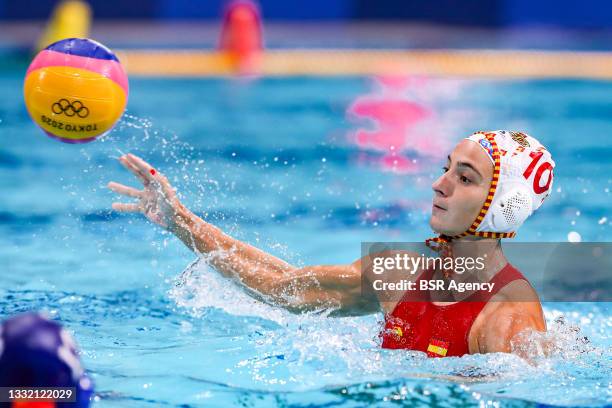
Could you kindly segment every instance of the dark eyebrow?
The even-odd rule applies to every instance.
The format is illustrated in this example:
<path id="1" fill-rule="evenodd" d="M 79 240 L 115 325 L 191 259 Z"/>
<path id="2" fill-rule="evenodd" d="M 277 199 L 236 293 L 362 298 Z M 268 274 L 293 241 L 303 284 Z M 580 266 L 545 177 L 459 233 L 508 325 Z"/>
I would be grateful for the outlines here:
<path id="1" fill-rule="evenodd" d="M 479 171 L 471 164 L 467 162 L 459 162 L 458 161 L 457 166 L 461 167 L 465 167 L 469 168 L 475 172 L 481 179 L 483 178 Z"/>
<path id="2" fill-rule="evenodd" d="M 462 167 L 466 167 L 471 169 L 472 170 L 482 179 L 483 177 L 481 174 L 471 163 L 467 162 L 457 162 L 457 166 Z M 449 162 L 452 162 L 451 157 L 449 154 L 448 157 L 447 156 Z"/>

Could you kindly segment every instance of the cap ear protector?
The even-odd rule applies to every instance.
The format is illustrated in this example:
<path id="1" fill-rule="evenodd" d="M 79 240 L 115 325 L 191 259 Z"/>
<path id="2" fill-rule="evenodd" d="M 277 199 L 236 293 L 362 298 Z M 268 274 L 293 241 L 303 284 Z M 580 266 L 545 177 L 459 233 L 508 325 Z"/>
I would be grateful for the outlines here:
<path id="1" fill-rule="evenodd" d="M 532 213 L 532 200 L 526 188 L 520 185 L 516 185 L 500 195 L 498 199 L 494 200 L 489 210 L 490 214 L 490 226 L 492 231 L 505 232 L 516 231 Z"/>

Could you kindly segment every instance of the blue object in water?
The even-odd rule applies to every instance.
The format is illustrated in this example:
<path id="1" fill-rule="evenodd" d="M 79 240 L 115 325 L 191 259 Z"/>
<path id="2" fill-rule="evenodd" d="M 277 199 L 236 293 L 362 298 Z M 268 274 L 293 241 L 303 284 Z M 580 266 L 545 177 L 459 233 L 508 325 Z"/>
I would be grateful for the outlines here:
<path id="1" fill-rule="evenodd" d="M 3 323 L 0 329 L 0 387 L 74 387 L 76 391 L 76 402 L 56 403 L 57 407 L 85 408 L 89 406 L 90 398 L 93 392 L 93 385 L 90 379 L 86 376 L 76 353 L 76 347 L 71 335 L 57 323 L 35 313 L 25 313 L 7 320 Z"/>

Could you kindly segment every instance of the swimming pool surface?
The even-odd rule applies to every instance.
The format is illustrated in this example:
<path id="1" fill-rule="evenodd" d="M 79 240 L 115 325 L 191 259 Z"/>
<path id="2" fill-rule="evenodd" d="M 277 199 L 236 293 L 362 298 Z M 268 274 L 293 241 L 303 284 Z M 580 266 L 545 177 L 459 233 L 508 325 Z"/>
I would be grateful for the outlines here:
<path id="1" fill-rule="evenodd" d="M 407 173 L 384 170 L 377 164 L 382 152 L 354 144 L 348 134 L 368 124 L 345 113 L 353 100 L 375 89 L 367 78 L 296 78 L 235 81 L 220 79 L 132 79 L 128 112 L 116 129 L 104 139 L 84 145 L 66 145 L 48 138 L 30 122 L 22 101 L 23 68 L 4 71 L 0 77 L 0 192 L 0 267 L 0 310 L 2 318 L 28 310 L 42 310 L 68 327 L 80 344 L 84 363 L 96 382 L 96 407 L 231 406 L 369 406 L 373 405 L 438 406 L 527 406 L 537 403 L 559 406 L 604 406 L 612 404 L 611 303 L 545 303 L 548 327 L 560 349 L 553 357 L 539 358 L 533 367 L 517 357 L 501 354 L 432 359 L 402 350 L 380 350 L 377 334 L 383 315 L 336 319 L 320 314 L 295 316 L 251 299 L 233 284 L 220 278 L 201 261 L 186 269 L 196 257 L 174 239 L 138 215 L 119 215 L 109 210 L 116 196 L 104 187 L 112 180 L 136 186 L 136 181 L 115 160 L 123 152 L 137 153 L 167 174 L 188 207 L 228 232 L 297 265 L 347 263 L 359 258 L 361 241 L 419 241 L 431 236 L 427 223 L 433 177 L 439 175 L 442 159 L 422 159 L 416 151 L 405 154 L 422 166 Z M 528 131 L 549 147 L 557 164 L 554 193 L 540 210 L 519 232 L 519 241 L 564 242 L 573 230 L 585 241 L 611 241 L 610 190 L 612 186 L 612 82 L 565 80 L 513 81 L 477 81 L 429 79 L 425 93 L 413 96 L 435 113 L 420 125 L 452 143 L 476 130 L 505 128 Z"/>

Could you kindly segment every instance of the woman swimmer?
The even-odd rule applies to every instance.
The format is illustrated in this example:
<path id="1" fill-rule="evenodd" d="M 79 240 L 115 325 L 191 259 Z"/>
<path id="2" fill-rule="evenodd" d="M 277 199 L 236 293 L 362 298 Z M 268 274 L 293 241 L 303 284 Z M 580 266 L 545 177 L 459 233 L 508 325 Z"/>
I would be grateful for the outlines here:
<path id="1" fill-rule="evenodd" d="M 140 158 L 131 154 L 122 156 L 119 161 L 143 183 L 142 191 L 110 181 L 108 187 L 117 193 L 138 199 L 136 203 L 113 203 L 113 209 L 122 212 L 141 212 L 150 220 L 174 234 L 196 253 L 210 255 L 210 264 L 224 276 L 252 289 L 251 293 L 275 304 L 297 312 L 332 306 L 340 313 L 353 315 L 371 313 L 381 310 L 385 313 L 385 327 L 381 333 L 383 348 L 403 348 L 422 351 L 433 357 L 495 352 L 521 352 L 521 333 L 546 330 L 541 304 L 534 290 L 521 273 L 509 264 L 501 249 L 500 238 L 511 238 L 529 215 L 540 206 L 551 190 L 554 164 L 549 153 L 535 138 L 520 132 L 495 131 L 476 133 L 458 143 L 449 156 L 444 172 L 432 185 L 434 193 L 430 226 L 440 236 L 426 241 L 428 245 L 451 257 L 476 257 L 485 254 L 484 280 L 495 284 L 492 291 L 472 293 L 468 298 L 433 299 L 429 290 L 406 291 L 399 299 L 384 291 L 373 291 L 366 295 L 362 294 L 362 275 L 370 279 L 370 259 L 365 257 L 347 265 L 295 267 L 246 243 L 236 240 L 194 214 L 180 202 L 166 177 Z M 449 279 L 448 271 L 421 268 L 414 276 L 417 281 L 436 278 Z"/>

